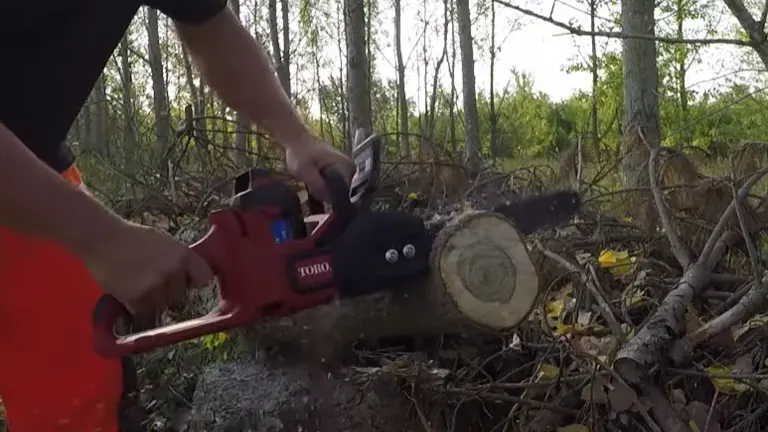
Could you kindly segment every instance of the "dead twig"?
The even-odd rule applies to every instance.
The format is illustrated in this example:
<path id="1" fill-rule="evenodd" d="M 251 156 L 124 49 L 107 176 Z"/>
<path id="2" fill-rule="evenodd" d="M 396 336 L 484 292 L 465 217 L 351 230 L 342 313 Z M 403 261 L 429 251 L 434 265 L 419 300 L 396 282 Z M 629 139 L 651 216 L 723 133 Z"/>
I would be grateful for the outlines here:
<path id="1" fill-rule="evenodd" d="M 543 254 L 557 262 L 570 271 L 581 274 L 581 281 L 599 305 L 598 309 L 601 315 L 606 321 L 613 334 L 616 339 L 616 344 L 619 345 L 626 341 L 626 336 L 624 332 L 613 314 L 608 303 L 595 285 L 594 281 L 583 271 L 563 257 L 547 249 L 538 240 L 535 245 Z M 594 270 L 592 270 L 594 277 Z"/>

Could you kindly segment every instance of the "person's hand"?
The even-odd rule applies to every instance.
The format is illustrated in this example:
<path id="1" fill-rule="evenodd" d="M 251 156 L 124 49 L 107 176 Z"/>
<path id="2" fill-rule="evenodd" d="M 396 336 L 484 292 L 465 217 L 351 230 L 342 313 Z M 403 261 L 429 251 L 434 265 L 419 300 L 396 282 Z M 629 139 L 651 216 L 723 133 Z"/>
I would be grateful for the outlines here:
<path id="1" fill-rule="evenodd" d="M 288 170 L 307 185 L 310 192 L 317 198 L 327 202 L 330 198 L 325 182 L 321 175 L 322 171 L 329 168 L 334 169 L 344 176 L 348 184 L 356 171 L 355 163 L 348 157 L 327 143 L 316 138 L 310 138 L 302 141 L 285 144 L 286 150 L 286 162 Z"/>
<path id="2" fill-rule="evenodd" d="M 203 286 L 213 279 L 213 274 L 207 263 L 188 247 L 162 231 L 150 227 L 124 222 L 97 243 L 93 247 L 83 258 L 86 266 L 105 293 L 110 294 L 122 303 L 133 313 L 162 309 L 174 301 L 183 299 L 186 290 L 191 287 Z"/>

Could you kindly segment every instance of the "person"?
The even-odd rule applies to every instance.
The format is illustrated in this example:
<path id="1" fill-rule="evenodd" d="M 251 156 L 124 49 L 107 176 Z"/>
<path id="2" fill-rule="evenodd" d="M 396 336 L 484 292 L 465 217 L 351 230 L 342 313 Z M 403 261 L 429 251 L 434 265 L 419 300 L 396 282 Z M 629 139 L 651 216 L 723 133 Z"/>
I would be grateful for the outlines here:
<path id="1" fill-rule="evenodd" d="M 0 253 L 0 391 L 5 405 L 10 432 L 117 432 L 122 386 L 122 362 L 102 359 L 91 348 L 91 310 L 101 293 L 112 294 L 133 312 L 156 310 L 181 297 L 186 289 L 209 282 L 213 276 L 207 264 L 189 248 L 156 229 L 131 223 L 116 216 L 78 186 L 82 181 L 69 151 L 62 143 L 95 82 L 141 6 L 153 7 L 172 19 L 179 36 L 207 82 L 228 105 L 262 126 L 285 149 L 288 168 L 320 199 L 328 198 L 319 171 L 333 166 L 349 180 L 356 166 L 349 158 L 310 132 L 281 88 L 265 53 L 239 22 L 224 0 L 62 0 L 43 2 L 0 0 Z"/>

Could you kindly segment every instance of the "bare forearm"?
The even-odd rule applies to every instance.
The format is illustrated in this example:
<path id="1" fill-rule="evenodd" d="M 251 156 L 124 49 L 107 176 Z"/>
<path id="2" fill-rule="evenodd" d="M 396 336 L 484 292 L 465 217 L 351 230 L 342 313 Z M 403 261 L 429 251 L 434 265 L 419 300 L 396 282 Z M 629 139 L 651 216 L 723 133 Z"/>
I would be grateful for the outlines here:
<path id="1" fill-rule="evenodd" d="M 228 8 L 208 22 L 198 25 L 176 24 L 181 39 L 187 46 L 201 72 L 211 86 L 230 107 L 246 115 L 250 120 L 259 124 L 279 142 L 283 144 L 302 141 L 309 133 L 281 86 L 263 49 L 239 23 L 231 10 Z"/>
<path id="2" fill-rule="evenodd" d="M 101 237 L 121 222 L 116 216 L 110 213 L 97 202 L 69 185 L 60 176 L 37 159 L 18 139 L 13 133 L 0 123 L 0 214 L 0 225 L 16 231 L 49 239 L 59 243 L 76 253 L 84 253 L 91 245 L 91 239 Z"/>

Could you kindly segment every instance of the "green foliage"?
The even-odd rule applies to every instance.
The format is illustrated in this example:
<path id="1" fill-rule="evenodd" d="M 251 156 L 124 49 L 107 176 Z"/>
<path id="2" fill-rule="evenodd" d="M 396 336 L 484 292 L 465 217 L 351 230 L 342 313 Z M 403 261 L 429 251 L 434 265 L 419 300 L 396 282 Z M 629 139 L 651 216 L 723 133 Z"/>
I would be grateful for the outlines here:
<path id="1" fill-rule="evenodd" d="M 516 160 L 556 156 L 581 138 L 591 137 L 590 113 L 594 96 L 601 149 L 615 149 L 619 142 L 623 100 L 623 72 L 620 52 L 610 50 L 594 59 L 581 57 L 565 67 L 568 72 L 591 73 L 592 63 L 597 65 L 597 84 L 593 90 L 576 93 L 564 100 L 554 101 L 537 89 L 531 77 L 518 71 L 497 71 L 497 76 L 506 72 L 512 85 L 497 90 L 493 98 L 495 109 L 495 143 L 491 143 L 491 95 L 479 90 L 477 96 L 481 150 L 485 155 Z M 659 86 L 658 91 L 663 135 L 666 144 L 682 147 L 693 146 L 722 152 L 738 141 L 748 139 L 768 139 L 768 124 L 765 112 L 768 97 L 755 86 L 733 85 L 718 92 L 696 92 L 688 88 L 682 91 L 681 65 L 688 69 L 703 57 L 699 46 L 658 43 Z M 334 39 L 341 16 L 337 5 L 298 0 L 291 5 L 297 24 L 292 73 L 304 68 L 310 71 L 309 80 L 295 81 L 294 100 L 312 129 L 339 148 L 348 137 L 347 78 L 343 60 L 345 41 Z M 120 58 L 109 63 L 106 70 L 108 143 L 104 152 L 80 158 L 81 164 L 94 183 L 115 183 L 108 192 L 114 195 L 129 195 L 133 186 L 113 179 L 137 177 L 136 171 L 152 166 L 155 118 L 151 108 L 152 86 L 140 53 L 146 43 L 140 24 L 133 23 L 129 37 L 131 48 L 130 65 L 134 68 L 130 98 L 134 106 L 133 113 L 124 113 L 120 102 L 123 94 Z M 460 151 L 464 141 L 460 83 L 457 83 L 457 100 L 452 100 L 448 81 L 443 79 L 436 90 L 434 112 L 424 112 L 425 103 L 431 107 L 431 75 L 442 45 L 429 48 L 429 77 L 407 77 L 427 84 L 428 89 L 408 93 L 409 133 L 425 135 L 424 142 L 434 142 L 449 154 L 453 149 Z M 708 8 L 714 7 L 712 1 L 664 0 L 658 4 L 657 34 L 676 37 L 681 19 L 685 28 L 696 27 L 691 22 L 704 23 L 695 30 L 703 37 L 719 36 L 732 30 L 718 31 L 716 22 Z M 176 126 L 184 122 L 184 109 L 192 100 L 180 47 L 176 38 L 165 38 L 162 42 L 166 79 L 169 83 L 171 125 Z M 371 103 L 376 131 L 388 134 L 398 131 L 397 82 L 373 68 L 372 72 Z M 205 138 L 212 146 L 207 150 L 214 158 L 234 142 L 234 113 L 223 108 L 207 86 L 203 86 L 205 94 Z M 366 11 L 373 19 L 371 34 L 391 36 L 387 23 L 376 18 L 390 6 L 377 0 L 365 0 Z M 472 3 L 475 22 L 489 22 L 489 1 Z M 88 130 L 88 120 L 81 114 L 77 150 L 95 148 L 81 132 Z M 195 140 L 174 140 L 174 153 L 188 155 L 195 152 Z M 124 146 L 127 118 L 136 130 L 137 148 Z M 488 51 L 485 30 L 476 29 L 476 56 Z M 442 11 L 430 10 L 433 19 L 428 32 L 442 32 Z M 259 154 L 269 153 L 254 136 L 248 139 L 248 151 Z M 371 54 L 381 57 L 381 46 L 379 41 L 372 44 Z M 617 9 L 615 2 L 600 1 L 613 14 Z M 388 151 L 392 154 L 400 151 L 392 138 Z M 208 169 L 209 160 L 196 162 L 199 170 Z M 339 59 L 329 58 L 327 46 L 338 52 Z M 446 79 L 450 53 L 440 72 Z M 168 34 L 168 24 L 161 19 L 161 34 Z M 424 15 L 423 5 L 407 6 Z M 416 55 L 422 50 L 421 42 L 416 42 Z M 200 78 L 196 72 L 192 80 L 199 86 Z M 414 136 L 409 142 L 412 148 L 419 140 Z M 609 46 L 600 41 L 599 53 Z M 453 130 L 457 141 L 451 142 Z M 424 62 L 411 57 L 411 62 Z"/>

